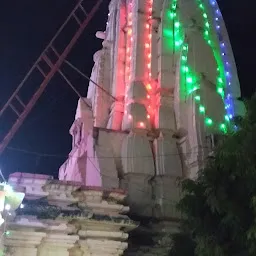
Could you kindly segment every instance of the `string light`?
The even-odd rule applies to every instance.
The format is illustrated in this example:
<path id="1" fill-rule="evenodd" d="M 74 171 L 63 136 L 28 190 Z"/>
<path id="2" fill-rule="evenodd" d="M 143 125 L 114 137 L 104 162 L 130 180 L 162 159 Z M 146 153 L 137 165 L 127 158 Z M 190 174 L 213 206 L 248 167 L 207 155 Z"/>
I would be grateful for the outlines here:
<path id="1" fill-rule="evenodd" d="M 170 43 L 173 47 L 172 47 L 174 52 L 179 51 L 183 43 L 184 39 L 184 33 L 182 29 L 181 23 L 179 20 L 179 18 L 177 12 L 177 0 L 173 0 L 172 4 L 171 5 L 170 10 L 168 13 L 168 15 L 171 19 L 171 26 L 168 30 L 167 28 L 163 30 L 164 35 L 167 37 Z"/>
<path id="2" fill-rule="evenodd" d="M 126 77 L 126 84 L 125 93 L 126 103 L 127 101 L 127 96 L 130 84 L 131 84 L 131 73 L 132 67 L 131 69 L 132 63 L 132 54 L 133 40 L 132 13 L 132 0 L 131 0 L 128 2 L 127 15 L 128 18 L 127 23 L 127 27 L 126 50 L 126 71 L 125 69 Z M 129 104 L 129 101 L 126 105 L 125 114 L 127 114 L 128 113 L 127 108 L 127 104 Z M 132 117 L 129 113 L 128 118 L 130 120 L 132 120 Z"/>
<path id="3" fill-rule="evenodd" d="M 205 106 L 202 104 L 200 95 L 198 94 L 200 91 L 200 80 L 197 74 L 189 67 L 187 62 L 188 56 L 188 49 L 189 45 L 184 42 L 184 34 L 177 10 L 177 0 L 174 0 L 170 8 L 169 16 L 171 20 L 172 28 L 163 30 L 164 36 L 167 37 L 174 53 L 181 49 L 181 56 L 181 98 L 185 99 L 188 95 L 192 95 L 196 103 L 198 103 L 199 113 L 203 114 L 205 119 L 205 124 L 208 126 L 213 126 L 214 124 L 212 119 L 206 115 L 207 110 Z M 225 94 L 226 90 L 225 89 L 226 84 L 231 84 L 231 82 L 226 79 L 231 77 L 231 73 L 229 69 L 224 69 L 224 63 L 229 67 L 229 61 L 223 58 L 225 58 L 227 54 L 224 50 L 221 51 L 221 55 L 218 51 L 216 51 L 211 38 L 211 28 L 205 6 L 201 0 L 197 0 L 198 6 L 201 11 L 204 22 L 203 37 L 209 46 L 212 48 L 214 56 L 218 66 L 217 70 L 216 87 L 216 91 L 223 99 L 228 97 Z M 225 122 L 229 122 L 231 116 L 227 113 L 224 117 L 224 123 L 215 125 L 218 129 L 223 132 L 227 132 L 227 126 Z M 225 42 L 222 41 L 220 45 L 221 49 L 225 49 Z M 225 100 L 225 108 L 228 109 L 230 104 L 226 104 L 226 99 Z M 215 16 L 215 21 L 219 21 L 219 16 Z M 211 4 L 216 7 L 216 3 L 212 1 Z M 216 11 L 216 15 L 220 15 L 220 11 Z"/>
<path id="4" fill-rule="evenodd" d="M 216 3 L 214 0 L 210 0 L 210 4 L 215 8 L 215 19 L 214 17 L 216 30 L 220 43 L 219 42 L 220 54 L 216 49 L 216 47 L 212 46 L 212 41 L 210 37 L 210 24 L 208 19 L 208 15 L 206 13 L 205 7 L 203 4 L 202 0 L 197 0 L 200 10 L 201 8 L 202 15 L 204 19 L 204 37 L 205 39 L 211 47 L 216 61 L 218 66 L 217 71 L 218 76 L 217 79 L 216 83 L 217 87 L 217 93 L 221 96 L 225 103 L 225 107 L 227 114 L 231 117 L 234 115 L 230 114 L 230 99 L 228 99 L 227 94 L 227 84 L 229 85 L 231 84 L 229 79 L 231 78 L 231 73 L 229 69 L 229 63 L 226 58 L 226 47 L 225 43 L 222 38 L 223 38 L 220 33 L 220 28 L 219 19 L 221 15 Z M 226 126 L 225 124 L 221 124 L 219 127 L 222 132 L 226 132 L 227 131 Z M 224 120 L 227 122 L 229 121 L 224 116 Z M 225 130 L 224 128 L 225 125 Z"/>
<path id="5" fill-rule="evenodd" d="M 152 50 L 151 48 L 152 44 L 152 28 L 151 24 L 152 18 L 153 0 L 147 0 L 145 6 L 147 15 L 146 16 L 146 21 L 145 28 L 146 28 L 144 36 L 145 40 L 144 42 L 145 48 L 144 54 L 145 62 L 145 76 L 144 74 L 145 80 L 145 85 L 147 92 L 147 96 L 146 96 L 148 101 L 147 108 L 147 119 L 151 119 L 152 116 L 153 118 L 153 114 L 154 108 L 149 107 L 151 106 L 149 105 L 153 103 L 153 99 L 151 97 L 153 87 L 151 74 Z M 140 128 L 144 128 L 145 124 L 141 122 L 139 125 Z"/>
<path id="6" fill-rule="evenodd" d="M 192 70 L 187 64 L 188 52 L 188 45 L 184 41 L 185 38 L 182 24 L 179 18 L 177 7 L 177 0 L 173 0 L 170 6 L 168 13 L 171 25 L 163 30 L 164 35 L 167 37 L 174 53 L 181 52 L 181 74 L 184 88 L 183 97 L 187 97 L 184 95 L 192 95 L 196 103 L 198 104 L 199 112 L 204 114 L 205 122 L 206 125 L 213 125 L 223 132 L 226 131 L 226 126 L 225 122 L 229 122 L 233 117 L 232 97 L 227 92 L 227 86 L 231 86 L 231 82 L 232 74 L 230 68 L 230 62 L 227 58 L 227 54 L 226 45 L 221 34 L 221 29 L 220 22 L 221 14 L 215 0 L 210 0 L 210 4 L 214 9 L 214 24 L 220 42 L 218 50 L 215 46 L 211 36 L 212 28 L 206 8 L 202 0 L 196 0 L 201 11 L 204 24 L 203 31 L 203 37 L 212 50 L 217 64 L 216 91 L 224 101 L 226 114 L 223 118 L 224 122 L 220 124 L 214 124 L 214 122 L 211 118 L 207 116 L 207 108 L 202 103 L 202 99 L 199 94 L 200 92 L 200 79 L 197 73 Z M 147 91 L 147 96 L 148 103 L 147 112 L 147 118 L 151 119 L 154 114 L 154 109 L 152 95 L 152 89 L 154 88 L 151 77 L 151 61 L 152 56 L 151 52 L 152 38 L 152 29 L 150 21 L 152 20 L 152 16 L 153 0 L 147 0 L 146 5 L 147 20 L 145 24 L 144 42 L 145 56 L 145 84 Z M 131 83 L 131 70 L 133 33 L 132 28 L 132 0 L 128 4 L 128 19 L 127 42 L 126 57 L 127 55 L 126 66 L 126 70 L 127 86 Z M 142 127 L 141 122 L 138 122 L 139 126 Z"/>
<path id="7" fill-rule="evenodd" d="M 222 60 L 224 64 L 224 68 L 226 75 L 226 83 L 228 86 L 226 89 L 227 92 L 229 92 L 232 90 L 230 89 L 231 83 L 231 79 L 232 79 L 230 67 L 228 58 L 227 53 L 226 45 L 224 41 L 223 40 L 224 38 L 221 33 L 222 30 L 221 29 L 220 22 L 219 22 L 222 17 L 221 16 L 221 12 L 220 12 L 216 1 L 214 0 L 210 0 L 210 5 L 211 5 L 213 9 L 215 25 L 216 33 L 217 33 L 220 44 L 221 53 L 222 57 Z M 226 105 L 230 105 L 228 106 L 230 107 L 226 108 L 227 114 L 233 117 L 234 113 L 233 101 L 231 97 L 225 97 L 225 101 Z M 230 95 L 229 93 L 227 94 Z"/>

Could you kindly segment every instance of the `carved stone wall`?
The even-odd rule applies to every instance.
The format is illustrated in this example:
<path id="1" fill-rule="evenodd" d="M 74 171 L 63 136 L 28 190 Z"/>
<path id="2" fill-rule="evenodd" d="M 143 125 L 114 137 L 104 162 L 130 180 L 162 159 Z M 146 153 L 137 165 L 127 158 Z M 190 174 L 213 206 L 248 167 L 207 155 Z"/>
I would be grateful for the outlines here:
<path id="1" fill-rule="evenodd" d="M 71 182 L 64 182 L 53 180 L 51 176 L 20 173 L 13 173 L 9 179 L 9 183 L 16 189 L 25 189 L 26 195 L 22 205 L 7 223 L 7 227 L 8 232 L 4 237 L 3 244 L 5 248 L 6 255 L 21 256 L 83 256 L 87 255 L 104 256 L 122 255 L 124 251 L 128 246 L 127 240 L 129 231 L 135 228 L 137 224 L 126 216 L 130 208 L 121 204 L 126 196 L 123 190 L 103 190 L 98 187 L 85 187 L 81 183 Z M 31 197 L 30 191 L 35 191 L 34 197 Z"/>

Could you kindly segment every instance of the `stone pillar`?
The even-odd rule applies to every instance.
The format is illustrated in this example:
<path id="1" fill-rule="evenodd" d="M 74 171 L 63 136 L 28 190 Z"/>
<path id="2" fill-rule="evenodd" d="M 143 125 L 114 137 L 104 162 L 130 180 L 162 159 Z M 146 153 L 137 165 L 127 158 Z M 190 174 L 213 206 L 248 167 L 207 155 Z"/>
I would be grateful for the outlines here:
<path id="1" fill-rule="evenodd" d="M 124 110 L 125 83 L 125 35 L 124 28 L 126 24 L 126 10 L 124 1 L 111 1 L 109 7 L 109 22 L 108 34 L 110 41 L 116 40 L 116 43 L 113 43 L 111 50 L 112 59 L 113 75 L 111 93 L 117 99 L 113 103 L 111 107 L 111 111 L 107 127 L 109 129 L 116 130 L 120 130 L 122 125 L 122 121 Z"/>
<path id="2" fill-rule="evenodd" d="M 166 130 L 165 131 L 161 131 L 159 137 L 155 139 L 154 144 L 155 153 L 156 161 L 156 175 L 154 178 L 154 195 L 155 201 L 154 214 L 159 218 L 178 218 L 176 209 L 176 205 L 180 198 L 180 189 L 178 185 L 178 178 L 181 178 L 183 174 L 182 169 L 182 160 L 179 154 L 177 143 L 175 138 L 173 138 L 173 132 Z"/>
<path id="3" fill-rule="evenodd" d="M 38 251 L 37 247 L 40 245 L 41 241 L 46 235 L 46 234 L 42 232 L 28 231 L 22 231 L 22 229 L 17 231 L 11 230 L 9 235 L 5 237 L 4 242 L 4 243 L 6 250 L 6 255 L 19 256 L 36 256 L 38 255 Z"/>
<path id="4" fill-rule="evenodd" d="M 142 131 L 135 131 L 137 132 L 132 132 L 123 140 L 122 151 L 122 162 L 124 173 L 124 189 L 128 191 L 128 201 L 131 208 L 131 212 L 141 215 L 151 216 L 151 210 L 152 190 L 150 182 L 151 177 L 155 176 L 155 167 L 153 157 L 152 150 L 149 139 Z"/>
<path id="5" fill-rule="evenodd" d="M 127 38 L 127 49 L 128 51 L 129 44 L 128 40 L 131 40 L 130 51 L 131 53 L 127 55 L 126 63 L 130 65 L 129 75 L 128 76 L 129 78 L 126 84 L 125 113 L 123 120 L 122 129 L 125 130 L 129 130 L 132 128 L 139 128 L 141 129 L 150 128 L 150 124 L 147 113 L 147 106 L 151 104 L 147 96 L 147 87 L 150 86 L 151 88 L 151 79 L 145 75 L 147 70 L 147 60 L 145 52 L 145 46 L 147 33 L 145 27 L 148 22 L 147 11 L 148 13 L 147 6 L 148 4 L 146 0 L 140 1 L 136 0 L 128 3 L 128 22 L 130 25 L 128 29 Z M 130 36 L 128 35 L 130 30 Z M 147 44 L 149 48 L 151 46 Z"/>
<path id="6" fill-rule="evenodd" d="M 62 234 L 48 234 L 43 240 L 38 250 L 38 256 L 69 256 L 69 249 L 70 249 L 75 246 L 74 245 L 77 240 L 79 240 L 79 236 Z"/>
<path id="7" fill-rule="evenodd" d="M 159 136 L 159 137 L 154 140 L 154 148 L 156 159 L 155 158 L 156 167 L 156 171 L 157 175 L 161 175 L 162 176 L 164 175 L 176 177 L 181 177 L 182 175 L 182 166 L 181 157 L 178 149 L 177 142 L 175 138 L 173 138 L 174 133 L 168 130 L 164 130 L 166 131 L 160 131 Z"/>

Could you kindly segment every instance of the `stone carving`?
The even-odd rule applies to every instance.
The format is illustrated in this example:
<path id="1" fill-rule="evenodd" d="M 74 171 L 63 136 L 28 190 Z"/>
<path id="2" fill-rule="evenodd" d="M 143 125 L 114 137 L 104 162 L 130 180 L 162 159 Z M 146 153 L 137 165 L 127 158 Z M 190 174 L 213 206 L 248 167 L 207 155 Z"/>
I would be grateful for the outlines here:
<path id="1" fill-rule="evenodd" d="M 48 194 L 46 198 L 43 192 L 41 198 L 36 199 L 26 198 L 23 203 L 24 207 L 20 208 L 16 211 L 16 218 L 8 222 L 8 235 L 5 236 L 3 242 L 5 246 L 7 255 L 20 256 L 67 256 L 88 255 L 122 255 L 127 246 L 127 241 L 128 235 L 126 232 L 135 228 L 137 224 L 124 214 L 129 211 L 129 207 L 125 207 L 121 204 L 126 195 L 122 190 L 103 190 L 97 187 L 86 187 L 79 183 L 75 182 L 63 182 L 49 179 L 51 177 L 43 177 L 48 182 L 44 183 L 35 176 L 31 176 L 23 174 L 24 179 L 18 179 L 14 182 L 14 177 L 21 177 L 21 174 L 13 174 L 11 177 L 13 186 L 17 188 L 36 186 L 38 191 L 46 191 Z"/>

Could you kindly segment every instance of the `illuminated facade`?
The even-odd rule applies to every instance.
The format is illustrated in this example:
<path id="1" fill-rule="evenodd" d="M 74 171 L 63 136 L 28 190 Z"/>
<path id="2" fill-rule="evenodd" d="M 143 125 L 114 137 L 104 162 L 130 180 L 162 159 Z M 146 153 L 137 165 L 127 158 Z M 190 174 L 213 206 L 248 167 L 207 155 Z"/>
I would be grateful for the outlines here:
<path id="1" fill-rule="evenodd" d="M 109 6 L 109 15 L 105 32 L 99 32 L 95 35 L 103 41 L 103 48 L 94 54 L 94 65 L 91 76 L 92 81 L 89 86 L 87 98 L 79 100 L 75 121 L 70 131 L 73 138 L 73 146 L 69 159 L 60 167 L 59 180 L 78 181 L 88 186 L 101 186 L 105 188 L 121 188 L 128 191 L 128 202 L 134 215 L 172 220 L 171 229 L 176 229 L 175 222 L 180 218 L 174 207 L 180 194 L 176 179 L 185 176 L 195 178 L 198 169 L 202 167 L 214 144 L 223 135 L 233 129 L 232 118 L 243 113 L 243 107 L 237 99 L 240 95 L 240 88 L 234 58 L 222 15 L 215 0 L 112 0 Z"/>

